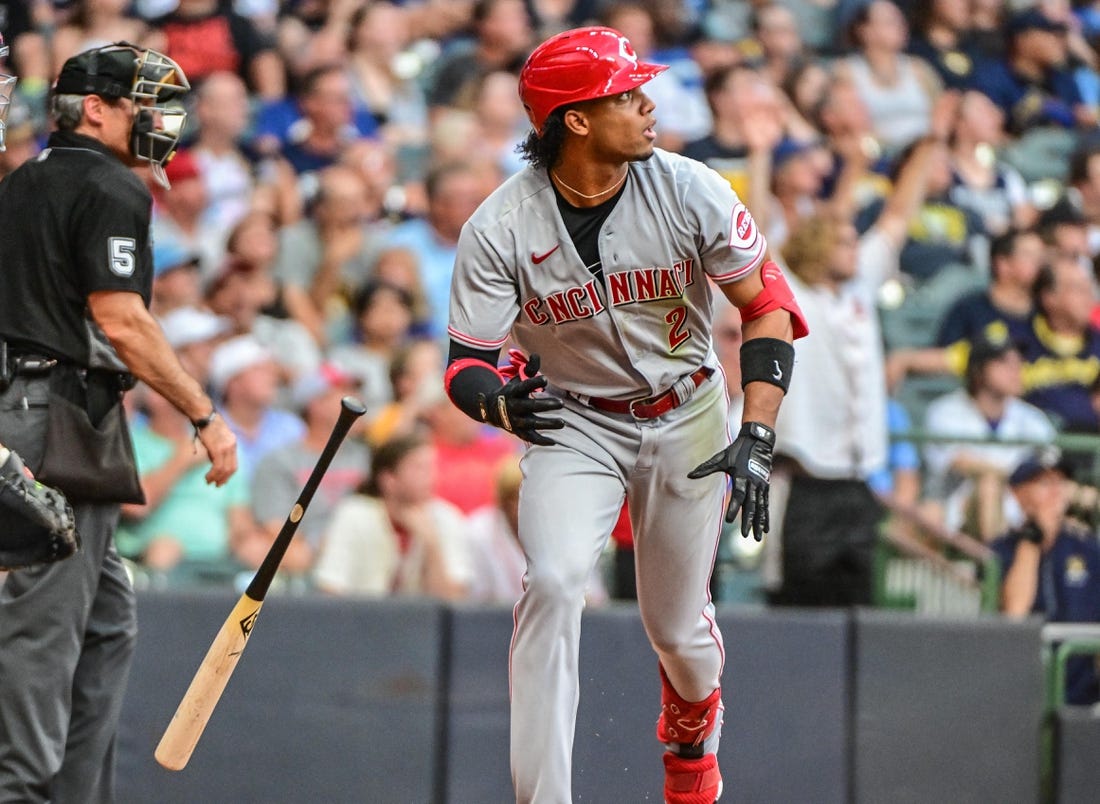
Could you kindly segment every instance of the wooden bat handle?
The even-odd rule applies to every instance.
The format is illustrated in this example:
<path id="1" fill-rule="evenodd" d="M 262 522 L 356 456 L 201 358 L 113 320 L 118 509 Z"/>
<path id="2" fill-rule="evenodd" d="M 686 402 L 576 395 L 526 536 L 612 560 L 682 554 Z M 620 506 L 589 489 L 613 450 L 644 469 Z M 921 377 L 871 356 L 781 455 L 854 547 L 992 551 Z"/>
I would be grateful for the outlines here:
<path id="1" fill-rule="evenodd" d="M 340 416 L 318 460 L 288 517 L 246 590 L 246 594 L 254 600 L 263 601 L 302 517 L 332 460 L 354 422 L 367 411 L 359 400 L 349 396 L 342 399 Z"/>

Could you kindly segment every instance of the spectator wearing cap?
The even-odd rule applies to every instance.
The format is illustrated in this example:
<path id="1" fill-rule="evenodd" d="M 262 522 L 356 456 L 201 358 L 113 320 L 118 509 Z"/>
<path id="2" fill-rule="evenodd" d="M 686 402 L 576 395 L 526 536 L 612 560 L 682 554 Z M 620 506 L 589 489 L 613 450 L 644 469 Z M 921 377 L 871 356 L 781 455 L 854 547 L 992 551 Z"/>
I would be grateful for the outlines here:
<path id="1" fill-rule="evenodd" d="M 1096 113 L 1085 105 L 1073 76 L 1067 69 L 1067 26 L 1063 22 L 1050 18 L 1039 8 L 1033 7 L 1019 12 L 1010 18 L 1006 30 L 1008 46 L 1004 59 L 985 61 L 975 72 L 973 87 L 989 96 L 1005 114 L 1009 133 L 1018 136 L 1037 125 L 1067 128 L 1094 126 L 1096 122 Z"/>
<path id="2" fill-rule="evenodd" d="M 991 544 L 1000 561 L 1002 572 L 1001 611 L 1016 619 L 1038 614 L 1050 622 L 1100 623 L 1100 545 L 1095 534 L 1067 518 L 1070 494 L 1071 467 L 1056 449 L 1050 448 L 1026 457 L 1009 476 L 1009 484 L 1025 517 L 1024 522 Z M 1066 703 L 1077 705 L 1095 704 L 1100 696 L 1093 657 L 1081 656 L 1070 659 L 1066 669 Z"/>
<path id="3" fill-rule="evenodd" d="M 295 414 L 274 407 L 279 390 L 280 371 L 272 353 L 250 335 L 240 335 L 217 345 L 210 358 L 209 382 L 216 399 L 220 400 L 218 410 L 237 439 L 242 473 L 249 478 L 263 457 L 273 450 L 299 439 L 305 431 L 305 424 Z"/>
<path id="4" fill-rule="evenodd" d="M 154 243 L 153 249 L 154 271 L 152 298 L 150 308 L 155 315 L 162 317 L 174 310 L 186 307 L 196 307 L 200 304 L 202 297 L 201 281 L 199 273 L 200 256 L 181 244 L 169 239 L 161 239 Z"/>
<path id="5" fill-rule="evenodd" d="M 232 322 L 228 319 L 217 316 L 206 310 L 195 307 L 179 307 L 160 317 L 160 323 L 166 339 L 190 374 L 205 387 L 209 384 L 210 359 L 217 343 L 232 332 Z"/>
<path id="6" fill-rule="evenodd" d="M 252 478 L 252 513 L 269 540 L 248 561 L 250 566 L 257 567 L 285 521 L 286 500 L 295 498 L 308 479 L 340 415 L 342 397 L 356 391 L 356 380 L 329 362 L 299 378 L 292 390 L 292 403 L 305 421 L 306 429 L 300 438 L 267 453 L 258 464 Z M 366 478 L 370 458 L 369 451 L 359 435 L 362 425 L 360 419 L 350 437 L 341 444 L 299 525 L 299 537 L 294 540 L 282 564 L 284 570 L 302 575 L 309 571 L 332 513 L 339 501 L 354 491 Z"/>
<path id="7" fill-rule="evenodd" d="M 1004 530 L 1005 523 L 1018 524 L 1022 517 L 1005 484 L 1007 476 L 1032 448 L 1026 445 L 998 443 L 1021 441 L 1037 444 L 1051 443 L 1056 433 L 1052 423 L 1042 411 L 1021 399 L 1023 388 L 1021 354 L 1004 326 L 988 328 L 970 344 L 964 387 L 933 400 L 926 410 L 924 428 L 930 435 L 968 439 L 986 439 L 989 443 L 930 443 L 925 446 L 926 490 L 931 499 L 945 499 L 943 521 L 950 530 L 963 530 L 986 542 Z"/>
<path id="8" fill-rule="evenodd" d="M 767 235 L 768 241 L 775 248 L 781 248 L 791 232 L 801 221 L 812 217 L 818 208 L 818 201 L 827 175 L 831 172 L 832 162 L 829 152 L 817 141 L 805 141 L 783 136 L 774 146 L 771 153 L 771 182 L 772 196 L 766 216 L 756 215 L 757 223 Z"/>
<path id="9" fill-rule="evenodd" d="M 139 563 L 148 582 L 156 586 L 188 586 L 196 584 L 218 584 L 228 587 L 234 575 L 241 569 L 240 557 L 255 552 L 254 542 L 262 541 L 249 512 L 248 484 L 241 473 L 237 473 L 218 489 L 204 483 L 205 452 L 196 446 L 193 429 L 187 418 L 149 387 L 139 385 L 137 404 L 146 415 L 132 425 L 133 446 L 146 503 L 122 505 L 122 524 L 116 537 L 120 554 Z"/>
<path id="10" fill-rule="evenodd" d="M 201 275 L 208 280 L 216 271 L 221 261 L 224 248 L 224 236 L 207 214 L 207 195 L 200 167 L 193 154 L 188 149 L 177 152 L 164 169 L 172 189 L 154 188 L 153 242 L 171 241 L 199 255 Z"/>

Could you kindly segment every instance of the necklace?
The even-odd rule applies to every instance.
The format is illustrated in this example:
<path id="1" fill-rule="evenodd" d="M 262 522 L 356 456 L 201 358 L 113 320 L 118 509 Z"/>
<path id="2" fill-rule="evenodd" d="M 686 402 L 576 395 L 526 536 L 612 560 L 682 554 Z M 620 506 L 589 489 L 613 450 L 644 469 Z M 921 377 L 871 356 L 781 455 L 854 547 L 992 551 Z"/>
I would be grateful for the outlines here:
<path id="1" fill-rule="evenodd" d="M 618 186 L 622 184 L 628 174 L 628 169 L 626 169 L 621 177 L 605 190 L 591 195 L 585 194 L 574 188 L 562 180 L 560 176 L 550 171 L 550 175 L 560 183 L 565 188 L 569 190 L 581 198 L 589 200 L 601 197 L 615 190 Z"/>

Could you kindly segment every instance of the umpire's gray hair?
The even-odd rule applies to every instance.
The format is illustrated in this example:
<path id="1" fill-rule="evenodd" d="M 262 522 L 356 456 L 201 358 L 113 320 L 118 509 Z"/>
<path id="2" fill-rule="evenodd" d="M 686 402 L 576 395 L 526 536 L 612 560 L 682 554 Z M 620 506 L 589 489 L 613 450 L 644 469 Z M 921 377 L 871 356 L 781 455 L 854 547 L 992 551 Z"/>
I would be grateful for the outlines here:
<path id="1" fill-rule="evenodd" d="M 58 130 L 67 131 L 73 130 L 83 121 L 83 102 L 86 95 L 72 94 L 56 94 L 51 98 L 50 115 Z"/>

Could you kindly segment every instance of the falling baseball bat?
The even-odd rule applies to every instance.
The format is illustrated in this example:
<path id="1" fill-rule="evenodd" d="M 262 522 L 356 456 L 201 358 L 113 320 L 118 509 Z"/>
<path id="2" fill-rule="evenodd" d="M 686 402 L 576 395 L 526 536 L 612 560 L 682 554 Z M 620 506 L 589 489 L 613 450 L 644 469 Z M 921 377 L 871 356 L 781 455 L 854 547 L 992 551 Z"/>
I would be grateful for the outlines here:
<path id="1" fill-rule="evenodd" d="M 364 405 L 354 397 L 344 397 L 341 402 L 341 413 L 328 441 L 289 515 L 249 585 L 218 632 L 154 752 L 157 763 L 170 770 L 180 770 L 184 768 L 200 738 L 244 649 L 266 595 L 300 521 L 332 459 L 356 419 L 366 412 Z"/>

